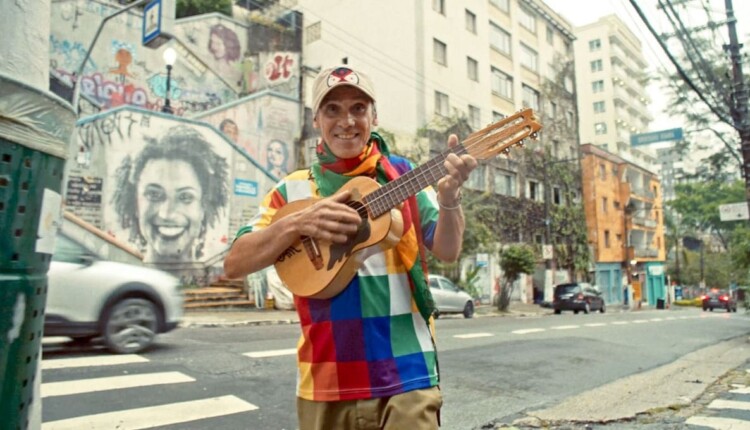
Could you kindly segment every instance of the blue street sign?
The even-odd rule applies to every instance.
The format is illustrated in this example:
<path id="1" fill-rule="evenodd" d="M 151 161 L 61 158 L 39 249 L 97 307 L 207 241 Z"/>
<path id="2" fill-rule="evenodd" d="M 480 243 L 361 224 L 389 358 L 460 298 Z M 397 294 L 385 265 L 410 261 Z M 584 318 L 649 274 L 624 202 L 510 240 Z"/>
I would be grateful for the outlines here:
<path id="1" fill-rule="evenodd" d="M 664 130 L 659 131 L 639 134 L 630 135 L 630 140 L 631 146 L 635 146 L 667 141 L 678 141 L 683 139 L 683 128 L 676 128 L 672 129 Z"/>
<path id="2" fill-rule="evenodd" d="M 161 14 L 162 16 L 161 0 L 152 0 L 144 9 L 142 32 L 142 44 L 146 45 L 158 36 L 161 32 Z"/>
<path id="3" fill-rule="evenodd" d="M 258 196 L 258 183 L 255 181 L 237 178 L 234 181 L 234 194 L 238 195 L 254 197 Z"/>

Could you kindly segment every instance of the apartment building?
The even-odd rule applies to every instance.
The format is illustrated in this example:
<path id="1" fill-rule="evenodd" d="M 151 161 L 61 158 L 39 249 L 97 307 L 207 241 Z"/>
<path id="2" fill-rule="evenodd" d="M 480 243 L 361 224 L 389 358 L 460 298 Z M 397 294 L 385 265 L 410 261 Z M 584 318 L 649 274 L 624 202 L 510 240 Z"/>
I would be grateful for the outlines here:
<path id="1" fill-rule="evenodd" d="M 578 152 L 578 140 L 573 69 L 573 30 L 571 24 L 540 0 L 439 0 L 408 2 L 397 0 L 370 1 L 354 0 L 343 3 L 332 0 L 299 0 L 293 8 L 304 15 L 303 65 L 309 71 L 304 77 L 312 78 L 318 69 L 345 62 L 370 74 L 376 87 L 379 129 L 393 133 L 398 151 L 417 146 L 427 149 L 429 143 L 416 137 L 419 129 L 439 124 L 443 119 L 462 115 L 475 130 L 526 107 L 533 107 L 544 127 L 540 141 L 532 144 L 532 148 L 541 151 L 546 147 L 553 158 L 576 160 Z M 517 199 L 527 199 L 542 204 L 545 194 L 542 170 L 528 171 L 519 155 L 514 154 L 510 159 L 503 157 L 483 162 L 467 183 L 467 187 Z M 544 232 L 544 220 L 538 219 L 538 225 L 520 229 L 511 235 L 511 241 L 535 242 Z M 312 79 L 307 79 L 307 94 L 304 98 L 310 101 L 309 83 Z M 496 274 L 489 272 L 486 277 L 493 280 Z"/>
<path id="2" fill-rule="evenodd" d="M 660 182 L 657 175 L 613 153 L 592 144 L 585 144 L 581 146 L 583 181 L 583 199 L 590 244 L 594 252 L 596 284 L 601 288 L 608 303 L 626 302 L 629 294 L 634 300 L 653 305 L 660 299 L 664 299 L 666 294 L 666 282 L 664 270 L 665 250 L 662 197 Z"/>

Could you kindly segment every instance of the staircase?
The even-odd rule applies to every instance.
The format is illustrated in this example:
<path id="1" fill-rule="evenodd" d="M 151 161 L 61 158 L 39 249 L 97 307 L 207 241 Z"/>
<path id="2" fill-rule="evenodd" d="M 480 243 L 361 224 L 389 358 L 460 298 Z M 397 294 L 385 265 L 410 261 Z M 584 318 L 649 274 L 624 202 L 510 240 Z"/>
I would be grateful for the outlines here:
<path id="1" fill-rule="evenodd" d="M 247 308 L 255 305 L 254 300 L 249 300 L 248 295 L 244 290 L 243 280 L 235 280 L 221 279 L 206 287 L 184 289 L 185 299 L 184 309 L 189 310 L 206 310 L 236 308 Z"/>

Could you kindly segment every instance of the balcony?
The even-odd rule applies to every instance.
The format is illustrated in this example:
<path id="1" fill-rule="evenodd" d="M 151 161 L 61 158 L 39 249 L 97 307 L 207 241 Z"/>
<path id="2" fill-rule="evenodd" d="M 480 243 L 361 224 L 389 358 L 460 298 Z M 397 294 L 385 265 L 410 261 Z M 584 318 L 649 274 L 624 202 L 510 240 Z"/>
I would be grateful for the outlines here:
<path id="1" fill-rule="evenodd" d="M 634 216 L 633 218 L 633 222 L 634 224 L 649 228 L 656 228 L 657 226 L 657 222 L 653 219 L 641 216 Z"/>
<path id="2" fill-rule="evenodd" d="M 634 254 L 636 258 L 657 258 L 659 254 L 659 253 L 658 249 L 638 247 L 634 247 Z"/>

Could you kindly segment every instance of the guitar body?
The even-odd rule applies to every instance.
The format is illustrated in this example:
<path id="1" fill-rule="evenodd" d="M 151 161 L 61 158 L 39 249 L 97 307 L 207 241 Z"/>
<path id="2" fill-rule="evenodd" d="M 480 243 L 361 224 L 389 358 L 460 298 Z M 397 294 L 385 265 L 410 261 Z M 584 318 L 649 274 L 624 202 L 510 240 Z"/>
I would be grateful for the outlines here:
<path id="1" fill-rule="evenodd" d="M 353 199 L 347 203 L 362 215 L 363 220 L 357 232 L 349 237 L 347 243 L 341 244 L 305 237 L 294 242 L 277 260 L 274 264 L 279 276 L 289 290 L 295 295 L 308 298 L 322 299 L 331 298 L 343 290 L 355 275 L 361 264 L 364 250 L 372 246 L 393 247 L 400 239 L 403 234 L 403 221 L 399 210 L 395 209 L 374 219 L 362 201 L 363 197 L 378 189 L 380 185 L 375 181 L 366 177 L 355 177 L 340 189 L 352 191 Z M 305 209 L 320 200 L 313 198 L 290 202 L 279 210 L 272 219 L 272 224 L 285 217 Z"/>

